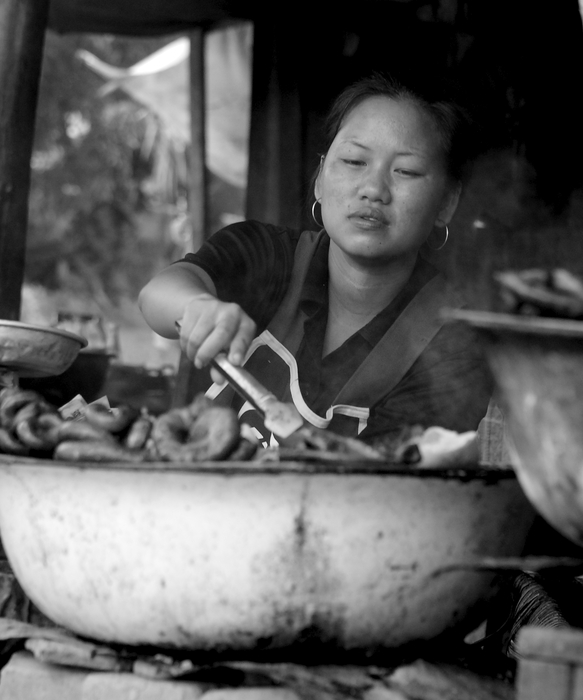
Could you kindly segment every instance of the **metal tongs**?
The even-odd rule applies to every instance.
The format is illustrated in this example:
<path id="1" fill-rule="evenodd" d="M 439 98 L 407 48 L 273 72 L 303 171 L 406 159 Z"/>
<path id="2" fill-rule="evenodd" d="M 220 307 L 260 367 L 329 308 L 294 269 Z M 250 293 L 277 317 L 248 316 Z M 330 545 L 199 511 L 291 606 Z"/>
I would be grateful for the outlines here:
<path id="1" fill-rule="evenodd" d="M 224 376 L 235 391 L 252 405 L 262 416 L 265 426 L 277 439 L 280 445 L 304 451 L 316 451 L 324 458 L 343 456 L 355 459 L 381 461 L 387 460 L 379 451 L 357 439 L 345 437 L 313 426 L 306 422 L 294 404 L 281 401 L 244 368 L 232 364 L 225 353 L 219 353 L 209 364 Z M 181 326 L 177 320 L 176 327 L 180 332 Z"/>

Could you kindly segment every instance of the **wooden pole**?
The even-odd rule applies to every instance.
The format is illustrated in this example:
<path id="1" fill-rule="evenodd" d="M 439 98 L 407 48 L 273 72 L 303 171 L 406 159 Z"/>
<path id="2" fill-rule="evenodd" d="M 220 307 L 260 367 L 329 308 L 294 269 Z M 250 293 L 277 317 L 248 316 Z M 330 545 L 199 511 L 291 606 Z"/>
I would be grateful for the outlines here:
<path id="1" fill-rule="evenodd" d="M 190 33 L 190 82 L 191 142 L 189 156 L 188 208 L 191 225 L 191 251 L 195 252 L 203 243 L 207 235 L 208 211 L 208 188 L 206 162 L 206 135 L 205 121 L 206 107 L 205 84 L 204 33 L 203 28 L 197 28 Z M 208 382 L 208 371 L 197 371 L 190 360 L 183 354 L 180 359 L 175 390 L 172 403 L 174 407 L 186 406 L 196 393 L 204 388 Z"/>
<path id="2" fill-rule="evenodd" d="M 271 15 L 267 12 L 254 22 L 252 109 L 249 154 L 249 170 L 245 217 L 294 228 L 300 228 L 304 190 L 303 173 L 303 132 L 298 80 L 298 37 L 301 33 L 294 13 L 284 14 L 279 12 Z"/>
<path id="3" fill-rule="evenodd" d="M 0 288 L 0 318 L 18 321 L 20 314 L 21 292 L 24 274 L 30 176 L 30 162 L 32 151 L 37 102 L 45 33 L 47 25 L 49 0 L 1 0 L 0 5 Z"/>
<path id="4" fill-rule="evenodd" d="M 208 188 L 206 162 L 206 133 L 205 122 L 206 104 L 205 83 L 204 30 L 199 28 L 191 32 L 190 39 L 190 111 L 191 139 L 189 165 L 189 184 L 188 201 L 189 215 L 192 229 L 191 240 L 191 251 L 195 252 L 202 244 L 207 236 L 208 214 Z"/>

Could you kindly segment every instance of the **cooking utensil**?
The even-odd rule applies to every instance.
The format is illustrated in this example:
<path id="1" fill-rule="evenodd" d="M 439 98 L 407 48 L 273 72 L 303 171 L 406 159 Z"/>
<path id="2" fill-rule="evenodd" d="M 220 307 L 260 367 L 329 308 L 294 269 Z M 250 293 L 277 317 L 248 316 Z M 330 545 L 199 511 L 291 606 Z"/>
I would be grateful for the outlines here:
<path id="1" fill-rule="evenodd" d="M 220 353 L 210 361 L 210 365 L 220 372 L 237 392 L 254 406 L 261 414 L 267 429 L 280 438 L 285 438 L 303 426 L 304 421 L 294 405 L 281 402 L 247 371 L 232 364 L 225 353 Z M 175 325 L 180 334 L 181 328 L 181 322 L 176 320 Z"/>
<path id="2" fill-rule="evenodd" d="M 211 361 L 211 365 L 221 373 L 235 390 L 258 410 L 264 419 L 265 426 L 278 438 L 285 439 L 304 426 L 304 419 L 293 404 L 281 402 L 247 371 L 232 364 L 224 353 L 220 353 Z"/>
<path id="3" fill-rule="evenodd" d="M 224 376 L 232 387 L 260 413 L 263 418 L 265 427 L 275 435 L 280 445 L 302 449 L 314 448 L 323 452 L 334 452 L 363 459 L 382 460 L 383 456 L 376 450 L 362 442 L 354 439 L 343 437 L 307 424 L 293 403 L 282 402 L 245 369 L 232 364 L 225 353 L 219 353 L 209 363 Z M 175 322 L 176 327 L 179 332 L 181 328 L 180 321 Z"/>
<path id="4" fill-rule="evenodd" d="M 29 597 L 51 620 L 83 636 L 108 642 L 226 652 L 259 656 L 286 649 L 286 660 L 330 652 L 337 661 L 339 653 L 370 654 L 438 640 L 458 640 L 482 621 L 489 598 L 499 589 L 494 573 L 462 570 L 434 577 L 433 572 L 444 565 L 479 557 L 520 555 L 535 514 L 511 470 L 449 470 L 400 468 L 385 474 L 377 462 L 377 472 L 358 463 L 318 464 L 276 463 L 268 466 L 211 462 L 198 465 L 77 465 L 45 460 L 0 455 L 0 533 L 13 571 Z"/>
<path id="5" fill-rule="evenodd" d="M 87 339 L 70 332 L 55 328 L 32 325 L 19 322 L 0 319 L 0 368 L 7 373 L 11 373 L 20 377 L 44 377 L 58 375 L 70 367 L 81 349 L 87 345 Z"/>
<path id="6" fill-rule="evenodd" d="M 561 533 L 579 545 L 583 545 L 583 321 L 523 316 L 483 311 L 457 310 L 446 312 L 451 320 L 465 323 L 472 327 L 483 345 L 498 388 L 510 439 L 510 448 L 518 478 L 527 496 L 545 519 Z"/>

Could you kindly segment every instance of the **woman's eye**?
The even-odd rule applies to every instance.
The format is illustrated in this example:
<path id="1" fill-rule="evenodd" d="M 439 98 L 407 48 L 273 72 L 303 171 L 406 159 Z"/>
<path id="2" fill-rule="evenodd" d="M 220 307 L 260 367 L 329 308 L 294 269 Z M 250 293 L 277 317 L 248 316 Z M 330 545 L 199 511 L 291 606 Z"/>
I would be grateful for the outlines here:
<path id="1" fill-rule="evenodd" d="M 345 163 L 352 166 L 358 166 L 365 165 L 365 162 L 361 160 L 353 159 L 342 159 L 344 163 Z"/>
<path id="2" fill-rule="evenodd" d="M 406 177 L 419 177 L 422 175 L 417 171 L 409 169 L 400 168 L 395 171 L 399 174 Z"/>

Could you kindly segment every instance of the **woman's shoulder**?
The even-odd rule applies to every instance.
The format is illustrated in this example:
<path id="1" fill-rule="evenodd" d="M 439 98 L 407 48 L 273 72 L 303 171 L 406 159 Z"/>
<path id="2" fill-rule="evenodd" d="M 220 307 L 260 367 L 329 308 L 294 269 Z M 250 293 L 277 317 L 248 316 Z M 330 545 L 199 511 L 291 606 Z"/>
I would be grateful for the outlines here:
<path id="1" fill-rule="evenodd" d="M 297 243 L 301 235 L 301 231 L 284 226 L 258 221 L 253 219 L 249 219 L 233 223 L 221 229 L 211 236 L 210 240 L 215 241 L 219 238 L 226 236 L 233 236 L 258 240 L 262 239 L 279 240 L 283 242 L 288 242 L 293 245 Z"/>

